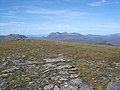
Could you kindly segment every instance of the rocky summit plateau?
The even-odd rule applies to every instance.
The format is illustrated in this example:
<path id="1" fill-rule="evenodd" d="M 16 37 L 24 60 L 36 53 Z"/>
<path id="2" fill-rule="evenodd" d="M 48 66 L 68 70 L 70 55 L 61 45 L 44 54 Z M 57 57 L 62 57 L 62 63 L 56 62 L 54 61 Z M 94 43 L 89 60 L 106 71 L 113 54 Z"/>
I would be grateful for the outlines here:
<path id="1" fill-rule="evenodd" d="M 84 44 L 69 42 L 53 41 L 41 40 L 37 40 L 27 39 L 25 40 L 7 40 L 9 41 L 4 40 L 0 41 L 0 90 L 120 90 L 120 47 L 108 46 L 100 45 Z"/>

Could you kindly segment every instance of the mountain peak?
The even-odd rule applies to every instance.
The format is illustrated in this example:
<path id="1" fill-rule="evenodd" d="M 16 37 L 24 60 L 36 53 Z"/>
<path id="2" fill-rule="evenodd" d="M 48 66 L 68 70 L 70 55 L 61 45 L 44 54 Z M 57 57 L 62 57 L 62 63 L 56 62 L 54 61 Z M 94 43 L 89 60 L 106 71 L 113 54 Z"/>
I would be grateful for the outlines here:
<path id="1" fill-rule="evenodd" d="M 48 37 L 50 39 L 77 39 L 82 37 L 84 36 L 78 33 L 74 33 L 62 32 L 63 33 L 57 32 L 53 32 L 49 34 Z"/>

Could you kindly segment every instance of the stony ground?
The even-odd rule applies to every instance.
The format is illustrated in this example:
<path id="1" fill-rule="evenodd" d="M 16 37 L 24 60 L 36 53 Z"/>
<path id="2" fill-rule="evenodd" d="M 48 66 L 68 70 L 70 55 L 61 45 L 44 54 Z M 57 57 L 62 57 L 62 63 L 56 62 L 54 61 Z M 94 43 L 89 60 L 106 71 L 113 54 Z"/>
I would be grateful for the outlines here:
<path id="1" fill-rule="evenodd" d="M 95 45 L 84 45 L 77 43 L 73 43 L 57 42 L 45 41 L 25 40 L 23 41 L 0 41 L 0 90 L 120 90 L 120 48 L 118 47 L 99 46 Z"/>
<path id="2" fill-rule="evenodd" d="M 44 59 L 44 62 L 38 61 L 34 61 L 30 60 L 28 61 L 16 60 L 9 62 L 11 61 L 5 61 L 4 63 L 4 59 L 2 64 L 2 66 L 6 66 L 7 64 L 11 64 L 11 65 L 2 71 L 1 70 L 2 74 L 0 76 L 1 77 L 0 81 L 0 85 L 1 89 L 10 90 L 8 89 L 19 90 L 54 90 L 93 90 L 91 86 L 84 82 L 82 80 L 78 74 L 76 74 L 77 68 L 73 65 L 66 64 L 71 61 L 61 57 L 57 57 L 59 58 L 52 58 L 54 59 L 47 58 L 49 59 Z"/>
<path id="3" fill-rule="evenodd" d="M 0 86 L 1 90 L 94 90 L 94 88 L 84 81 L 83 81 L 81 77 L 77 72 L 78 72 L 78 68 L 73 64 L 71 65 L 72 60 L 63 58 L 64 57 L 60 57 L 56 58 L 47 58 L 42 61 L 41 60 L 36 61 L 28 60 L 30 61 L 21 60 L 17 60 L 9 61 L 9 58 L 8 61 L 3 60 L 1 64 L 2 67 L 6 66 L 8 67 L 1 71 L 0 78 Z M 107 89 L 108 90 L 120 90 L 120 86 L 119 82 L 112 81 L 108 84 Z M 101 77 L 105 80 L 107 78 L 105 77 Z M 120 77 L 115 78 L 119 80 L 116 81 L 119 81 Z M 90 63 L 89 61 L 88 63 Z"/>

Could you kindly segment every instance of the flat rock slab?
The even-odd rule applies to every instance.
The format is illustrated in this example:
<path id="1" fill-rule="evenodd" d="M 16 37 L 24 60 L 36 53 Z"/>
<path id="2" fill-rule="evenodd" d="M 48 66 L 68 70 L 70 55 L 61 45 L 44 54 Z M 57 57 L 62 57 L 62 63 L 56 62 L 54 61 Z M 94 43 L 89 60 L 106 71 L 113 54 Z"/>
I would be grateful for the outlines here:
<path id="1" fill-rule="evenodd" d="M 43 68 L 47 69 L 52 68 L 54 68 L 56 66 L 52 64 L 46 64 L 42 66 L 44 67 Z"/>
<path id="2" fill-rule="evenodd" d="M 65 61 L 69 61 L 69 60 L 62 57 L 57 57 L 59 58 L 51 58 L 43 59 L 47 62 L 54 62 Z"/>
<path id="3" fill-rule="evenodd" d="M 120 90 L 120 83 L 112 82 L 112 81 L 108 84 L 107 89 L 108 90 Z"/>
<path id="4" fill-rule="evenodd" d="M 1 72 L 6 73 L 7 73 L 11 72 L 15 70 L 18 70 L 19 68 L 15 66 L 11 67 L 13 68 L 6 69 L 3 71 Z"/>
<path id="5" fill-rule="evenodd" d="M 31 61 L 23 60 L 25 61 L 19 60 L 15 60 L 14 59 L 13 64 L 18 65 L 25 65 L 34 64 L 38 64 L 40 62 L 36 61 Z"/>
<path id="6" fill-rule="evenodd" d="M 50 85 L 46 85 L 44 88 L 44 90 L 50 90 L 55 86 L 52 84 L 48 84 Z"/>
<path id="7" fill-rule="evenodd" d="M 65 84 L 61 87 L 61 90 L 78 90 L 78 87 L 76 86 L 71 85 L 67 83 Z"/>
<path id="8" fill-rule="evenodd" d="M 74 79 L 73 79 L 69 82 L 73 85 L 80 85 L 82 82 L 82 80 L 78 78 Z"/>
<path id="9" fill-rule="evenodd" d="M 76 78 L 80 75 L 75 74 L 70 74 L 70 78 Z"/>

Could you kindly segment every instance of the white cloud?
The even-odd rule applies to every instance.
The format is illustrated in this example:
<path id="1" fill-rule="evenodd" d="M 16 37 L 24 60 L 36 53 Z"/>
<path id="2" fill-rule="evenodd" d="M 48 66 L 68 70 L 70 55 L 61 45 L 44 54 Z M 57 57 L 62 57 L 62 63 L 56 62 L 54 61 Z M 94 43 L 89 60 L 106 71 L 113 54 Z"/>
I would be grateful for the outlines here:
<path id="1" fill-rule="evenodd" d="M 2 23 L 1 21 L 0 26 L 7 26 L 16 25 L 16 22 L 4 22 Z"/>
<path id="2" fill-rule="evenodd" d="M 108 1 L 105 0 L 101 0 L 91 3 L 88 4 L 93 7 L 100 6 Z"/>
<path id="3" fill-rule="evenodd" d="M 13 26 L 25 26 L 29 23 L 21 22 L 16 22 L 13 21 L 9 22 L 0 22 L 0 26 L 3 27 L 8 27 L 6 26 L 10 27 L 9 26 L 15 27 Z"/>
<path id="4" fill-rule="evenodd" d="M 75 17 L 83 16 L 89 14 L 86 12 L 82 12 L 75 10 L 61 9 L 63 10 L 55 10 L 40 8 L 29 9 L 31 8 L 28 9 L 23 12 L 30 14 L 38 14 L 43 15 L 40 17 L 47 17 L 48 18 L 57 16 L 62 17 L 72 17 L 70 18 Z"/>
<path id="5" fill-rule="evenodd" d="M 0 16 L 0 18 L 15 18 L 15 16 L 9 15 L 4 16 L 6 15 L 2 16 Z"/>
<path id="6" fill-rule="evenodd" d="M 72 11 L 71 11 L 67 13 L 67 16 L 73 16 L 74 17 L 87 15 L 89 13 L 84 12 Z"/>
<path id="7" fill-rule="evenodd" d="M 11 33 L 17 33 L 17 32 L 21 34 L 26 34 L 30 33 L 35 34 L 46 33 L 50 33 L 54 31 L 62 31 L 60 32 L 65 31 L 69 31 L 73 29 L 76 29 L 77 27 L 73 25 L 66 24 L 56 23 L 57 24 L 50 22 L 38 23 L 34 24 L 36 23 L 31 23 L 17 22 L 8 22 L 4 23 L 0 23 L 0 27 L 1 25 L 0 30 L 0 31 L 2 34 Z"/>
<path id="8" fill-rule="evenodd" d="M 23 13 L 28 14 L 40 15 L 41 18 L 56 18 L 54 17 L 60 18 L 61 17 L 68 18 L 66 17 L 71 18 L 83 16 L 89 14 L 86 12 L 82 12 L 77 10 L 63 9 L 53 9 L 43 8 L 35 6 L 13 6 L 9 9 L 2 10 L 2 12 L 5 11 L 3 12 L 5 13 L 0 13 L 0 17 L 3 18 L 12 18 L 16 17 L 18 11 L 19 11 L 20 9 L 21 13 L 25 14 Z M 69 1 L 74 1 L 72 0 L 66 0 Z"/>
<path id="9" fill-rule="evenodd" d="M 56 15 L 65 13 L 65 10 L 52 10 L 40 8 L 36 8 L 38 9 L 27 10 L 25 11 L 26 13 L 35 14 L 55 14 Z"/>
<path id="10" fill-rule="evenodd" d="M 61 32 L 65 31 L 68 32 L 72 31 L 84 33 L 84 32 L 89 33 L 95 32 L 97 33 L 101 33 L 105 31 L 110 32 L 110 31 L 113 32 L 111 31 L 115 32 L 116 31 L 117 33 L 120 28 L 120 22 L 116 22 L 96 23 L 97 24 L 93 23 L 82 23 L 82 22 L 78 24 L 74 24 L 60 23 L 55 23 L 48 21 L 47 21 L 43 23 L 33 23 L 17 22 L 12 22 L 0 23 L 0 32 L 4 34 L 5 33 L 4 29 L 5 31 L 6 29 L 6 33 L 10 32 L 8 33 L 16 33 L 27 34 L 29 33 L 34 34 L 38 34 L 42 33 L 43 35 L 43 33 L 47 34 L 56 31 L 54 32 L 58 31 L 62 31 Z"/>
<path id="11" fill-rule="evenodd" d="M 104 24 L 103 27 L 110 28 L 120 28 L 120 22 L 111 22 Z"/>
<path id="12" fill-rule="evenodd" d="M 5 11 L 0 13 L 0 17 L 3 18 L 12 18 L 17 17 L 15 15 L 15 11 L 10 10 L 6 11 L 5 9 Z"/>

